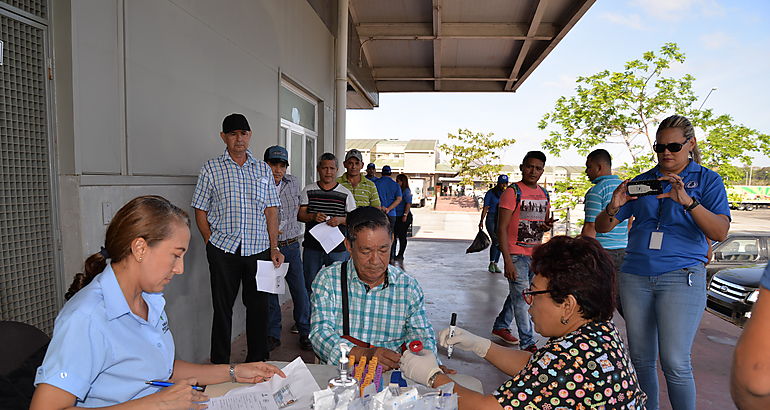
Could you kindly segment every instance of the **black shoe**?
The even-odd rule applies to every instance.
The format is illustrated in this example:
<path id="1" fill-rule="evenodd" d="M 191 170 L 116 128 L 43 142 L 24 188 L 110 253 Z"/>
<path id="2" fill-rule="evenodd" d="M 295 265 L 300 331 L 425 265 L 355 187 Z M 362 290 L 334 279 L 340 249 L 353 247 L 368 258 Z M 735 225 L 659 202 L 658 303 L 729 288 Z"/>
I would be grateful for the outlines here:
<path id="1" fill-rule="evenodd" d="M 307 351 L 313 351 L 312 343 L 311 342 L 308 335 L 300 335 L 300 339 L 299 341 L 301 349 Z"/>
<path id="2" fill-rule="evenodd" d="M 269 335 L 267 339 L 268 351 L 273 351 L 273 350 L 281 345 L 281 340 L 270 336 Z"/>
<path id="3" fill-rule="evenodd" d="M 296 323 L 291 327 L 290 332 L 294 334 L 298 334 L 299 332 Z"/>

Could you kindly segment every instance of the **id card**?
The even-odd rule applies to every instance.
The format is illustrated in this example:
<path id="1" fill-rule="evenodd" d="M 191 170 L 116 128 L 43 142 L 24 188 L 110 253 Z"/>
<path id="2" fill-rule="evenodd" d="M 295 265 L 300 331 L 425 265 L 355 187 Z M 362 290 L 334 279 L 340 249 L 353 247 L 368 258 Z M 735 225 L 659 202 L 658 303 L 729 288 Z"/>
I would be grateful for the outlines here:
<path id="1" fill-rule="evenodd" d="M 663 236 L 663 232 L 657 231 L 653 231 L 650 238 L 649 249 L 656 250 L 660 250 L 662 247 Z"/>

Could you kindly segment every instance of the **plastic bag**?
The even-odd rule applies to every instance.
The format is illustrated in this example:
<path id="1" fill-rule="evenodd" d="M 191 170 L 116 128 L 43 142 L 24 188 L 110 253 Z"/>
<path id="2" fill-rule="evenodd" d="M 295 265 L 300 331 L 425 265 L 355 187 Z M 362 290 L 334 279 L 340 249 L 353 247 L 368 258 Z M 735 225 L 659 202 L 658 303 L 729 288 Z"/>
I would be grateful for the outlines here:
<path id="1" fill-rule="evenodd" d="M 488 235 L 480 228 L 479 231 L 472 243 L 467 249 L 465 253 L 472 253 L 479 252 L 489 247 L 491 241 Z"/>

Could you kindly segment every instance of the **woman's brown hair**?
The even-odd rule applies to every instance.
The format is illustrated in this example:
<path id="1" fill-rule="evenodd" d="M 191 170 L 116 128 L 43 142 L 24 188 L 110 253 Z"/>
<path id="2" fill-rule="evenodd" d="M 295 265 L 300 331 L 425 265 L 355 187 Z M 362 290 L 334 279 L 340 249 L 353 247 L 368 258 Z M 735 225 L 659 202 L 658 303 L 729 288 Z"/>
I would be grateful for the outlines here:
<path id="1" fill-rule="evenodd" d="M 91 255 L 85 260 L 83 273 L 77 273 L 65 296 L 68 301 L 75 293 L 92 281 L 94 277 L 105 269 L 107 264 L 107 257 L 114 263 L 122 260 L 131 254 L 131 242 L 137 238 L 143 238 L 149 246 L 165 239 L 170 235 L 174 223 L 182 223 L 189 227 L 190 221 L 188 214 L 161 196 L 149 195 L 135 198 L 123 206 L 114 216 L 106 232 L 103 250 Z"/>

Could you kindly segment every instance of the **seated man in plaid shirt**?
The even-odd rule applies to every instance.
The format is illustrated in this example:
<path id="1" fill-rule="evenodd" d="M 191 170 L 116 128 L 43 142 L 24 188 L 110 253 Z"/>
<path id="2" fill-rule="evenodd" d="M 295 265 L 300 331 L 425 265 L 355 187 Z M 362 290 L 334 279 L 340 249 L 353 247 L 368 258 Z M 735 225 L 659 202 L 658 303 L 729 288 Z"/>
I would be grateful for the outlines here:
<path id="1" fill-rule="evenodd" d="M 345 241 L 346 246 L 351 255 L 350 261 L 336 263 L 321 270 L 312 286 L 312 309 L 310 338 L 314 349 L 323 362 L 336 365 L 340 358 L 339 344 L 343 343 L 352 344 L 350 340 L 358 340 L 351 352 L 357 359 L 365 355 L 369 361 L 375 356 L 386 370 L 397 368 L 401 354 L 401 346 L 415 340 L 420 340 L 426 349 L 436 352 L 435 333 L 425 313 L 423 292 L 418 282 L 399 268 L 388 264 L 392 239 L 392 229 L 387 216 L 378 209 L 370 206 L 358 208 L 348 214 L 347 219 L 348 228 Z M 347 309 L 344 308 L 343 283 L 347 291 Z M 345 316 L 348 323 L 345 327 Z"/>

